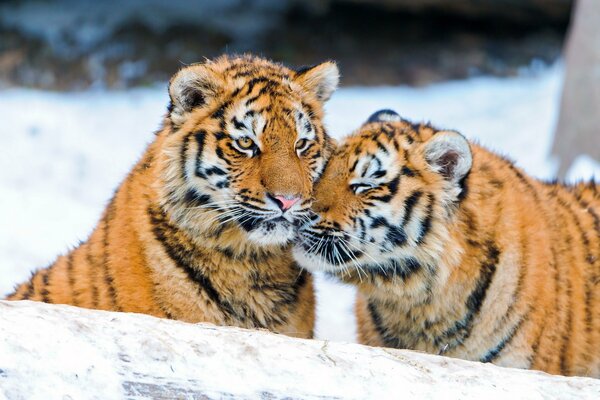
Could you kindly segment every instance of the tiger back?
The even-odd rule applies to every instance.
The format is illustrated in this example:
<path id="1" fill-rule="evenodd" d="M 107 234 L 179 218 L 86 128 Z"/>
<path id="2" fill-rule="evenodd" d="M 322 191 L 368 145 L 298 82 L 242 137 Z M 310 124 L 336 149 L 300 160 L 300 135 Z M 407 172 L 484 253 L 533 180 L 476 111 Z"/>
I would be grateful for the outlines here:
<path id="1" fill-rule="evenodd" d="M 89 239 L 67 254 L 61 256 L 51 265 L 34 273 L 29 281 L 18 286 L 8 300 L 35 300 L 97 309 L 143 313 L 192 322 L 208 322 L 252 328 L 264 328 L 294 336 L 311 337 L 314 323 L 314 296 L 311 276 L 299 268 L 291 256 L 290 246 L 298 225 L 306 219 L 311 203 L 313 183 L 322 172 L 331 144 L 322 123 L 322 106 L 336 88 L 339 75 L 336 65 L 329 62 L 296 71 L 254 56 L 223 57 L 183 68 L 171 80 L 169 86 L 170 104 L 162 127 L 139 161 L 118 188 Z"/>
<path id="2" fill-rule="evenodd" d="M 470 143 L 460 134 L 406 121 L 392 111 L 386 110 L 373 115 L 363 127 L 339 144 L 315 190 L 314 210 L 318 216 L 303 231 L 294 253 L 300 265 L 310 270 L 322 270 L 358 287 L 356 306 L 360 342 L 369 345 L 411 349 L 511 367 L 542 370 L 550 373 L 600 377 L 600 188 L 594 183 L 571 186 L 541 182 L 528 176 L 511 162 L 477 145 Z"/>

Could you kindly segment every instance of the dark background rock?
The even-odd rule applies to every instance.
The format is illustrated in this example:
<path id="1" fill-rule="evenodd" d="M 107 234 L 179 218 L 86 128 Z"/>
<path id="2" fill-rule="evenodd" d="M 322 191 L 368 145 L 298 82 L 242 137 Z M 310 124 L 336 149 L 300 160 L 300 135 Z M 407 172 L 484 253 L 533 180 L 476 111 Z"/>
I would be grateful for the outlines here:
<path id="1" fill-rule="evenodd" d="M 121 88 L 146 85 L 166 80 L 182 65 L 225 53 L 254 52 L 291 65 L 303 65 L 333 59 L 339 62 L 343 73 L 343 85 L 407 84 L 420 85 L 436 81 L 488 74 L 503 76 L 516 74 L 522 67 L 551 63 L 559 57 L 569 17 L 571 1 L 563 0 L 436 0 L 332 0 L 328 1 L 268 0 L 251 1 L 235 0 L 210 1 L 112 0 L 5 0 L 0 6 L 0 87 L 21 86 L 58 90 L 76 90 L 91 87 Z"/>
<path id="2" fill-rule="evenodd" d="M 405 10 L 415 12 L 425 13 L 433 11 L 469 17 L 477 19 L 484 18 L 506 19 L 515 22 L 530 24 L 565 23 L 568 19 L 568 15 L 573 4 L 573 0 L 415 0 L 342 0 L 341 2 L 377 5 L 389 9 Z"/>

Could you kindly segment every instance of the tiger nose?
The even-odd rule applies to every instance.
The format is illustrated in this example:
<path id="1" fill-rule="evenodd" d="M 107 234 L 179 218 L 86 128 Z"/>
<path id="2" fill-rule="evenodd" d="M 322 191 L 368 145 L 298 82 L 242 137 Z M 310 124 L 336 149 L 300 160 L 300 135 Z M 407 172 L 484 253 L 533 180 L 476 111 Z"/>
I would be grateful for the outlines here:
<path id="1" fill-rule="evenodd" d="M 301 197 L 297 196 L 274 195 L 269 195 L 271 198 L 278 206 L 282 211 L 285 211 L 289 209 L 301 200 Z"/>

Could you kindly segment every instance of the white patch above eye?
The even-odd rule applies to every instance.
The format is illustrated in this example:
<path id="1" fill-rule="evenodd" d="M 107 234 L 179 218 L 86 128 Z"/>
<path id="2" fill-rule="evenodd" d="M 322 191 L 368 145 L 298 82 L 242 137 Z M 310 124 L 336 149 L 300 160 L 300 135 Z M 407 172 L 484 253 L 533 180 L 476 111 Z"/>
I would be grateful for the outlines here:
<path id="1" fill-rule="evenodd" d="M 299 110 L 295 112 L 296 130 L 297 130 L 296 151 L 299 156 L 306 150 L 310 147 L 311 143 L 315 140 L 316 136 L 316 132 L 315 128 L 313 124 L 310 120 L 307 114 Z"/>
<path id="2" fill-rule="evenodd" d="M 314 126 L 307 114 L 302 111 L 296 111 L 295 114 L 296 127 L 297 131 L 297 135 L 298 139 L 302 139 L 313 140 L 316 138 L 316 131 Z"/>
<path id="3" fill-rule="evenodd" d="M 260 114 L 243 106 L 239 106 L 235 111 L 231 117 L 229 117 L 228 130 L 229 135 L 235 140 L 244 137 L 250 137 L 261 151 L 263 147 L 260 138 L 263 134 L 266 123 L 265 118 Z"/>
<path id="4" fill-rule="evenodd" d="M 357 162 L 353 172 L 354 176 L 358 179 L 377 179 L 382 177 L 390 170 L 394 170 L 393 157 L 388 152 L 381 150 L 375 154 L 362 156 Z"/>
<path id="5" fill-rule="evenodd" d="M 350 185 L 351 190 L 356 194 L 359 194 L 364 192 L 377 186 L 377 182 L 359 181 L 357 182 L 351 182 Z"/>
<path id="6" fill-rule="evenodd" d="M 351 189 L 357 194 L 362 193 L 381 184 L 386 181 L 385 177 L 396 173 L 397 168 L 394 164 L 394 157 L 387 151 L 380 149 L 376 154 L 363 156 L 357 161 L 353 171 L 353 177 L 349 183 Z"/>

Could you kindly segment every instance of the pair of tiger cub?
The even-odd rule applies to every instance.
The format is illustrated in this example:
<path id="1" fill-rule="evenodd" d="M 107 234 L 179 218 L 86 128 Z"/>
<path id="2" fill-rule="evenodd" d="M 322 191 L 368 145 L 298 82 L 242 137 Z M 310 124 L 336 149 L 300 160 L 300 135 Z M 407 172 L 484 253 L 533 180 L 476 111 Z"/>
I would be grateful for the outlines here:
<path id="1" fill-rule="evenodd" d="M 459 134 L 405 121 L 392 111 L 376 112 L 357 132 L 336 145 L 327 135 L 323 125 L 323 104 L 337 87 L 339 75 L 336 65 L 330 62 L 295 71 L 258 57 L 223 57 L 184 68 L 173 77 L 169 86 L 170 104 L 161 130 L 116 192 L 89 239 L 17 288 L 8 300 L 35 300 L 108 310 L 145 313 L 178 320 L 267 329 L 296 337 L 313 337 L 314 299 L 311 271 L 322 270 L 358 287 L 356 307 L 360 342 L 371 345 L 413 349 L 467 359 L 570 375 L 600 376 L 600 196 L 594 184 L 568 187 L 530 179 L 510 162 L 470 142 Z"/>

